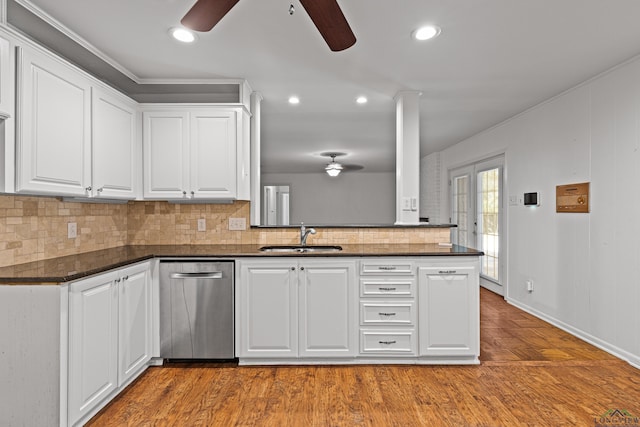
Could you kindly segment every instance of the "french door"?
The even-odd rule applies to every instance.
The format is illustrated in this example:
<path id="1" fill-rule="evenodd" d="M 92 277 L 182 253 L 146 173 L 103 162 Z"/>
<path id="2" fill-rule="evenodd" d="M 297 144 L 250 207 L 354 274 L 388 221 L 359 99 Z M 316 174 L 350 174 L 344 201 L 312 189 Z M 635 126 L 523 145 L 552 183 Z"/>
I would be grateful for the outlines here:
<path id="1" fill-rule="evenodd" d="M 503 285 L 504 269 L 503 255 L 501 249 L 504 238 L 503 215 L 503 182 L 504 156 L 494 158 L 449 171 L 449 177 L 451 200 L 451 222 L 457 225 L 452 231 L 452 243 L 475 248 L 486 253 L 481 259 L 481 284 L 495 292 L 504 295 Z"/>

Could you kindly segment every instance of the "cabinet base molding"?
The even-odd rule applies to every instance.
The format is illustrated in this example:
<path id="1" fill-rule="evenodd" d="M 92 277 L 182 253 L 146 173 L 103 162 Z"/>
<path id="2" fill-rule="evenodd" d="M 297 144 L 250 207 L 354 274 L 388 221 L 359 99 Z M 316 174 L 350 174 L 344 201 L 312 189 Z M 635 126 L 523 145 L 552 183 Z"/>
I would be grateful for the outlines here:
<path id="1" fill-rule="evenodd" d="M 245 366 L 302 365 L 377 365 L 381 364 L 388 365 L 480 365 L 479 357 L 471 356 L 467 357 L 409 357 L 379 358 L 369 357 L 365 358 L 331 359 L 327 358 L 309 359 L 287 359 L 283 358 L 271 359 L 239 359 L 238 366 Z"/>

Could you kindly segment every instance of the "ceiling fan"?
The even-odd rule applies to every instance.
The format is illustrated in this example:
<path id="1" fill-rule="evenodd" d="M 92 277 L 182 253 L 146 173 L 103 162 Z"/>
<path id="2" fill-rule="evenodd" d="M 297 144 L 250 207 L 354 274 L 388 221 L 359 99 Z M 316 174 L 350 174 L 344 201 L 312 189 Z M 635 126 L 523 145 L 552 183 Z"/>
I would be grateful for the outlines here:
<path id="1" fill-rule="evenodd" d="M 332 51 L 342 51 L 354 45 L 357 40 L 336 0 L 300 0 L 300 2 Z M 181 20 L 182 25 L 195 31 L 205 32 L 210 31 L 240 0 L 198 0 Z"/>

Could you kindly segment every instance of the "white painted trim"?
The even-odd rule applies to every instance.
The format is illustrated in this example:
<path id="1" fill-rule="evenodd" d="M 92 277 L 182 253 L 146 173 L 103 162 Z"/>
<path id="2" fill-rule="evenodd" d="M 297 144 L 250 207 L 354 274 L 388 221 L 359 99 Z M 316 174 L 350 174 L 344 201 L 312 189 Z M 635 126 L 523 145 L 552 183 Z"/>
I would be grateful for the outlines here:
<path id="1" fill-rule="evenodd" d="M 6 0 L 0 0 L 0 24 L 2 24 L 6 25 L 7 20 L 5 19 L 7 18 L 6 9 L 7 9 Z"/>
<path id="2" fill-rule="evenodd" d="M 163 85 L 174 84 L 178 85 L 189 84 L 234 84 L 243 85 L 247 80 L 239 78 L 209 79 L 190 79 L 184 78 L 180 79 L 164 78 L 141 78 L 135 77 L 134 81 L 137 83 L 142 85 L 147 84 L 159 84 Z"/>
<path id="3" fill-rule="evenodd" d="M 509 298 L 504 298 L 508 303 L 536 317 L 541 319 L 562 330 L 593 345 L 598 348 L 608 353 L 625 361 L 634 367 L 640 370 L 640 359 L 631 353 L 596 337 L 586 332 L 565 323 L 553 317 L 547 315 L 529 306 Z"/>

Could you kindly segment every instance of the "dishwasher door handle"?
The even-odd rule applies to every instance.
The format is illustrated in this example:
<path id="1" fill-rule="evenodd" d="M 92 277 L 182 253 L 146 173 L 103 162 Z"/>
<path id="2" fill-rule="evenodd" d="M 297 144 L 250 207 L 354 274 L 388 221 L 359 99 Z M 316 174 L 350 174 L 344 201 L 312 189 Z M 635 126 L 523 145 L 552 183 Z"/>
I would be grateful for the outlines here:
<path id="1" fill-rule="evenodd" d="M 222 272 L 195 272 L 193 273 L 171 273 L 169 278 L 176 279 L 222 279 L 223 277 Z"/>

